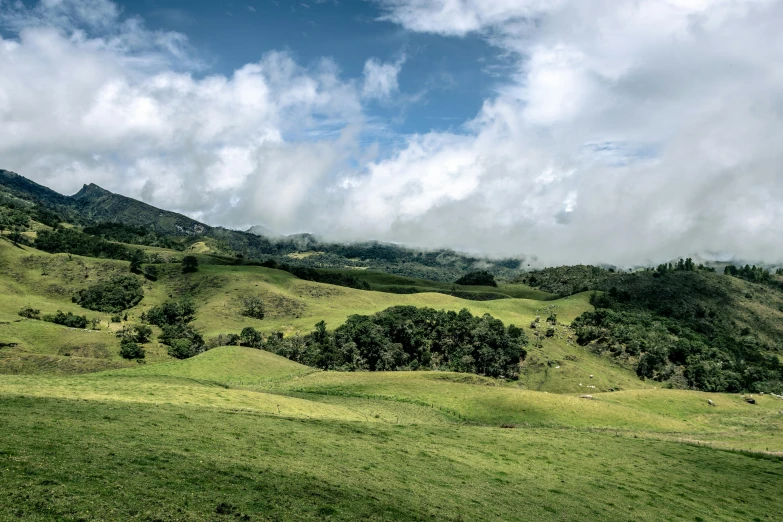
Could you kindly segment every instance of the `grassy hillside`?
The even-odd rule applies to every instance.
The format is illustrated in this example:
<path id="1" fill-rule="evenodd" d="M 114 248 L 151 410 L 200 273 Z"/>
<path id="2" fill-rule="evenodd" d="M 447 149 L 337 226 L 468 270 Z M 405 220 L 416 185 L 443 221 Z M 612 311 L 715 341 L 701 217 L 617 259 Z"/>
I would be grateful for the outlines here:
<path id="1" fill-rule="evenodd" d="M 581 520 L 660 520 L 675 517 L 687 520 L 773 520 L 783 506 L 777 493 L 781 462 L 766 453 L 752 454 L 719 450 L 737 448 L 775 451 L 782 449 L 780 400 L 762 396 L 754 406 L 735 396 L 661 390 L 597 394 L 593 400 L 513 389 L 481 378 L 454 374 L 411 373 L 345 374 L 325 372 L 294 375 L 302 368 L 259 351 L 222 347 L 189 360 L 98 374 L 68 377 L 0 376 L 0 461 L 2 465 L 0 517 L 36 520 L 115 519 L 208 520 L 390 520 Z M 232 387 L 229 383 L 244 380 L 255 385 Z"/>
<path id="2" fill-rule="evenodd" d="M 208 338 L 224 333 L 238 333 L 247 325 L 264 332 L 281 331 L 289 335 L 311 331 L 314 324 L 323 319 L 331 329 L 340 326 L 350 314 L 371 314 L 396 305 L 415 305 L 450 310 L 468 309 L 474 314 L 489 313 L 508 324 L 516 324 L 526 329 L 537 315 L 545 317 L 554 310 L 561 322 L 554 337 L 542 339 L 540 347 L 530 346 L 527 350 L 534 356 L 520 379 L 534 389 L 553 391 L 578 391 L 580 382 L 586 386 L 590 373 L 597 390 L 643 386 L 632 373 L 591 354 L 568 339 L 571 334 L 566 325 L 590 307 L 587 294 L 544 302 L 527 299 L 508 299 L 486 302 L 469 301 L 438 293 L 403 295 L 349 289 L 300 280 L 285 272 L 253 266 L 204 265 L 194 274 L 182 274 L 179 264 L 161 264 L 157 282 L 145 281 L 143 301 L 127 312 L 128 322 L 110 323 L 110 314 L 86 310 L 71 302 L 71 296 L 92 284 L 127 272 L 128 262 L 87 258 L 65 254 L 48 254 L 0 240 L 0 264 L 3 269 L 0 288 L 6 297 L 0 303 L 0 326 L 0 343 L 17 345 L 0 349 L 0 371 L 7 373 L 29 373 L 37 370 L 31 353 L 45 358 L 45 372 L 70 373 L 129 365 L 119 357 L 119 343 L 113 333 L 124 325 L 137 323 L 143 312 L 172 298 L 191 297 L 198 307 L 194 326 Z M 26 305 L 50 313 L 60 310 L 99 319 L 98 331 L 73 330 L 49 323 L 21 318 L 16 313 Z M 265 303 L 266 317 L 262 321 L 240 316 L 241 298 L 259 295 Z M 145 346 L 148 364 L 169 360 L 165 347 L 153 341 Z M 161 255 L 169 251 L 158 248 L 153 249 Z M 182 252 L 170 252 L 171 256 L 181 256 Z M 204 256 L 202 262 L 210 262 L 209 256 Z M 79 357 L 94 358 L 83 362 Z"/>

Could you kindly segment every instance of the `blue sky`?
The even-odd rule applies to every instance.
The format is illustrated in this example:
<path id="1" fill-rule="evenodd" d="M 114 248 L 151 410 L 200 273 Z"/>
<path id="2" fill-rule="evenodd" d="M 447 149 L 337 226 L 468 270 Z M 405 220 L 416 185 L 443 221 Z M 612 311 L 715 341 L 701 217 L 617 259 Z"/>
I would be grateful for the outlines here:
<path id="1" fill-rule="evenodd" d="M 783 261 L 779 230 L 783 229 L 783 33 L 783 0 L 384 0 L 212 2 L 175 0 L 0 0 L 0 165 L 65 193 L 74 193 L 86 182 L 215 224 L 240 229 L 259 224 L 281 233 L 312 232 L 333 240 L 375 239 L 501 255 L 535 256 L 544 264 L 574 263 L 653 264 L 681 256 L 720 252 L 746 259 Z"/>
<path id="2" fill-rule="evenodd" d="M 151 28 L 185 33 L 206 67 L 196 74 L 212 74 L 216 72 L 228 75 L 245 64 L 257 61 L 269 50 L 288 50 L 299 63 L 308 64 L 326 57 L 333 58 L 346 78 L 360 78 L 366 61 L 371 58 L 392 62 L 405 55 L 405 63 L 398 77 L 400 92 L 394 102 L 376 103 L 370 109 L 370 115 L 379 118 L 395 132 L 406 134 L 453 128 L 476 116 L 483 102 L 503 80 L 510 64 L 505 52 L 491 45 L 480 36 L 450 37 L 408 31 L 396 24 L 380 19 L 384 13 L 377 3 L 361 0 L 336 1 L 250 0 L 242 2 L 220 2 L 200 0 L 140 0 L 120 2 L 126 13 L 141 16 Z"/>

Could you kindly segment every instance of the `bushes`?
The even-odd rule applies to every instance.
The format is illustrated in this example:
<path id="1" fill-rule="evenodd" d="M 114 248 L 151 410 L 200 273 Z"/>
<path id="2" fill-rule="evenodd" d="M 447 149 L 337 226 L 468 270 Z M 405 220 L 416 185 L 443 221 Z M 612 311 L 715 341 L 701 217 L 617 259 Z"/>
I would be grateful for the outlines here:
<path id="1" fill-rule="evenodd" d="M 136 325 L 129 327 L 124 327 L 115 334 L 124 341 L 129 341 L 139 343 L 148 343 L 152 335 L 152 329 L 146 325 Z"/>
<path id="2" fill-rule="evenodd" d="M 132 307 L 139 303 L 143 297 L 142 283 L 135 277 L 130 275 L 121 275 L 104 282 L 98 283 L 85 290 L 80 291 L 72 300 L 84 308 L 109 313 L 117 313 Z"/>
<path id="3" fill-rule="evenodd" d="M 180 301 L 169 301 L 160 306 L 153 307 L 142 315 L 142 320 L 150 324 L 162 327 L 166 325 L 171 325 L 181 323 L 186 324 L 192 321 L 195 316 L 195 307 L 192 301 L 186 300 Z"/>
<path id="4" fill-rule="evenodd" d="M 187 339 L 181 338 L 183 339 L 172 339 L 169 343 L 168 353 L 169 355 L 178 359 L 187 359 L 203 352 L 203 343 L 199 345 Z"/>
<path id="5" fill-rule="evenodd" d="M 123 339 L 121 343 L 120 354 L 123 358 L 130 360 L 140 360 L 145 358 L 145 351 L 143 347 L 137 343 L 131 340 Z"/>
<path id="6" fill-rule="evenodd" d="M 149 265 L 143 268 L 143 273 L 144 277 L 150 281 L 157 281 L 159 274 L 158 267 L 154 265 Z"/>
<path id="7" fill-rule="evenodd" d="M 487 286 L 498 287 L 493 275 L 486 271 L 475 271 L 469 273 L 458 279 L 455 283 L 459 285 Z"/>
<path id="8" fill-rule="evenodd" d="M 64 313 L 59 310 L 53 315 L 43 315 L 42 320 L 69 327 L 83 329 L 87 327 L 88 321 L 86 316 L 75 316 L 72 312 Z"/>
<path id="9" fill-rule="evenodd" d="M 25 318 L 34 319 L 40 319 L 40 310 L 27 306 L 18 312 L 18 315 Z"/>
<path id="10" fill-rule="evenodd" d="M 162 332 L 159 339 L 163 344 L 169 345 L 168 354 L 176 358 L 183 359 L 199 354 L 205 350 L 204 340 L 198 331 L 188 324 L 195 318 L 195 307 L 191 301 L 184 300 L 182 301 L 169 301 L 160 306 L 152 308 L 141 317 L 149 323 L 162 327 Z"/>

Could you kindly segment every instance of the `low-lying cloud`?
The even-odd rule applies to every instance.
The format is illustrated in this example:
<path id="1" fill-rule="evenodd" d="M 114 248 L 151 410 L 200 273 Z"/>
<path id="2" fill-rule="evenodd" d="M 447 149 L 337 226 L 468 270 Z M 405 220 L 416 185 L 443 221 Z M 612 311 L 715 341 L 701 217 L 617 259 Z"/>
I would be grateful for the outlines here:
<path id="1" fill-rule="evenodd" d="M 336 239 L 383 239 L 435 247 L 445 246 L 494 254 L 533 254 L 546 263 L 607 262 L 627 264 L 659 261 L 686 254 L 715 252 L 771 261 L 783 260 L 783 244 L 776 238 L 783 225 L 783 62 L 783 2 L 776 0 L 643 0 L 620 4 L 606 0 L 545 2 L 534 0 L 378 0 L 385 18 L 409 30 L 456 38 L 475 33 L 484 37 L 516 62 L 515 74 L 497 88 L 474 119 L 455 131 L 406 136 L 398 147 L 379 156 L 371 142 L 378 125 L 366 105 L 395 98 L 399 92 L 397 77 L 404 63 L 369 59 L 362 78 L 347 79 L 330 58 L 305 68 L 285 52 L 271 52 L 229 75 L 206 75 L 183 35 L 148 31 L 142 20 L 125 18 L 109 0 L 91 0 L 90 19 L 74 0 L 46 1 L 29 10 L 0 0 L 0 23 L 13 35 L 0 41 L 0 155 L 3 165 L 67 193 L 88 182 L 167 208 L 176 209 L 213 224 L 238 227 L 259 223 L 284 232 L 311 231 Z"/>

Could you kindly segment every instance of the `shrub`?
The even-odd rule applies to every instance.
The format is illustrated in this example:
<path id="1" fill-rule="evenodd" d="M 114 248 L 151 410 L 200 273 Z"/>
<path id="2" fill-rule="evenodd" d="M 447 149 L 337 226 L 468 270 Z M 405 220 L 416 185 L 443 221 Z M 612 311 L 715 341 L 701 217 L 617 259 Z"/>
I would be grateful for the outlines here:
<path id="1" fill-rule="evenodd" d="M 125 327 L 118 331 L 116 335 L 124 340 L 137 343 L 144 343 L 149 342 L 152 334 L 152 329 L 146 325 L 137 325 L 130 327 Z"/>
<path id="2" fill-rule="evenodd" d="M 18 315 L 25 318 L 34 319 L 40 319 L 40 310 L 28 306 L 19 311 Z"/>
<path id="3" fill-rule="evenodd" d="M 114 323 L 120 323 L 122 320 L 121 316 L 118 314 L 116 314 L 111 316 L 111 322 Z"/>
<path id="4" fill-rule="evenodd" d="M 75 316 L 72 312 L 64 313 L 62 311 L 58 310 L 55 315 L 44 315 L 42 319 L 45 321 L 73 328 L 78 328 L 85 329 L 88 323 L 86 316 Z"/>
<path id="5" fill-rule="evenodd" d="M 123 339 L 121 343 L 120 354 L 124 358 L 130 360 L 137 360 L 145 358 L 145 351 L 143 347 L 139 344 L 128 339 Z"/>
<path id="6" fill-rule="evenodd" d="M 259 319 L 264 319 L 265 313 L 263 303 L 260 297 L 256 296 L 253 296 L 242 299 L 242 306 L 241 315 L 252 318 Z"/>
<path id="7" fill-rule="evenodd" d="M 168 352 L 169 355 L 178 359 L 187 359 L 203 352 L 203 345 L 199 345 L 188 339 L 182 338 L 171 340 L 169 345 Z"/>
<path id="8" fill-rule="evenodd" d="M 194 256 L 185 256 L 182 261 L 182 273 L 192 273 L 198 271 L 198 259 Z"/>
<path id="9" fill-rule="evenodd" d="M 149 265 L 144 268 L 143 273 L 145 278 L 151 281 L 157 281 L 159 274 L 158 267 L 154 265 Z"/>
<path id="10" fill-rule="evenodd" d="M 132 307 L 139 303 L 143 297 L 142 285 L 138 278 L 131 275 L 119 275 L 108 281 L 98 283 L 77 293 L 73 300 L 81 306 L 89 309 L 103 312 L 116 313 Z"/>

